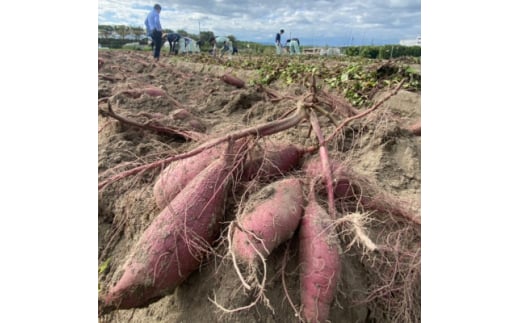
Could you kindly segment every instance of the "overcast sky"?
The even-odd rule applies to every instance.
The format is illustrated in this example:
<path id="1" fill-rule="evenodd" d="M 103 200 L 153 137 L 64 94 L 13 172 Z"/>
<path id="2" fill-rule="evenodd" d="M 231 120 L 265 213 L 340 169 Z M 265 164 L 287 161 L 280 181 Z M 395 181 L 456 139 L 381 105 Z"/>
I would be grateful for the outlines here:
<path id="1" fill-rule="evenodd" d="M 193 34 L 198 34 L 200 25 L 200 31 L 212 31 L 217 35 L 233 35 L 239 40 L 269 43 L 273 43 L 276 32 L 280 29 L 285 29 L 284 39 L 290 37 L 298 37 L 303 45 L 364 45 L 397 44 L 404 39 L 414 39 L 421 34 L 421 0 L 354 0 L 350 1 L 340 0 L 291 1 L 277 0 L 218 0 L 214 1 L 192 0 L 166 0 L 157 2 L 162 6 L 161 17 L 162 27 L 174 30 L 182 29 Z M 98 0 L 98 23 L 112 25 L 121 24 L 144 27 L 144 19 L 155 3 L 136 0 Z"/>

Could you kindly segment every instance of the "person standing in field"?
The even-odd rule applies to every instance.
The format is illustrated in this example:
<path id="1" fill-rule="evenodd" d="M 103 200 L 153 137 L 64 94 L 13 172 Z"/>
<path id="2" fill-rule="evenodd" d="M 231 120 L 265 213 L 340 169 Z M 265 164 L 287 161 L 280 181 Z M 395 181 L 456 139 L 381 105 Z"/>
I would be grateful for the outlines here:
<path id="1" fill-rule="evenodd" d="M 216 37 L 212 37 L 209 41 L 210 43 L 213 47 L 213 53 L 212 51 L 213 56 L 216 56 L 218 49 L 220 52 L 220 57 L 221 57 L 227 52 L 231 56 L 233 52 L 233 45 L 231 40 L 227 37 L 222 36 L 218 36 Z"/>
<path id="2" fill-rule="evenodd" d="M 290 38 L 292 39 L 287 39 L 286 43 L 286 47 L 288 47 L 290 55 L 299 55 L 300 53 L 300 46 L 299 39 L 297 38 Z"/>
<path id="3" fill-rule="evenodd" d="M 284 32 L 284 30 L 282 28 L 279 33 L 276 34 L 275 40 L 276 54 L 280 55 L 281 53 L 282 55 L 283 47 L 281 41 L 281 36 Z"/>
<path id="4" fill-rule="evenodd" d="M 154 58 L 157 62 L 159 60 L 162 43 L 162 29 L 160 21 L 160 17 L 161 7 L 159 4 L 155 4 L 152 11 L 148 15 L 145 21 L 146 30 L 148 36 L 152 38 L 152 46 L 154 54 Z"/>

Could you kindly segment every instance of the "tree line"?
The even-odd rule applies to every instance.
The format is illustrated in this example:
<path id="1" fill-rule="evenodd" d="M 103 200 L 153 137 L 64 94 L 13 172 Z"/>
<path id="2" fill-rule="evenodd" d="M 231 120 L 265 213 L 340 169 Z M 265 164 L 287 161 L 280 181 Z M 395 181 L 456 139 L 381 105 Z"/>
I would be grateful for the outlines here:
<path id="1" fill-rule="evenodd" d="M 148 44 L 149 40 L 146 36 L 146 31 L 144 27 L 138 26 L 116 25 L 98 25 L 98 43 L 102 46 L 112 48 L 121 48 L 125 44 L 133 42 L 138 42 L 143 45 Z M 421 46 L 388 45 L 382 46 L 358 46 L 340 47 L 341 53 L 347 56 L 359 56 L 369 58 L 380 58 L 384 59 L 401 57 L 406 56 L 417 57 L 421 57 Z M 216 36 L 212 31 L 202 31 L 198 34 L 192 34 L 182 29 L 176 31 L 165 28 L 164 33 L 176 33 L 184 37 L 188 37 L 199 42 L 202 51 L 206 51 L 210 48 L 209 43 L 209 39 Z M 252 52 L 259 54 L 269 52 L 273 50 L 271 45 L 265 45 L 256 43 L 237 40 L 233 34 L 226 36 L 232 41 L 234 45 L 240 49 L 246 48 L 250 48 Z M 119 35 L 119 39 L 115 37 L 115 34 Z"/>
<path id="2" fill-rule="evenodd" d="M 139 42 L 145 44 L 149 41 L 145 38 L 146 32 L 145 27 L 138 26 L 116 25 L 98 25 L 98 40 L 101 45 L 112 44 L 111 48 L 119 48 L 126 43 L 133 42 Z M 209 43 L 209 39 L 216 36 L 212 31 L 202 31 L 198 34 L 192 34 L 182 29 L 176 31 L 166 28 L 162 32 L 169 33 L 176 33 L 183 37 L 187 37 L 199 41 L 203 45 Z M 238 39 L 233 35 L 226 36 L 234 43 L 236 43 Z M 114 38 L 115 34 L 119 35 L 120 39 Z"/>

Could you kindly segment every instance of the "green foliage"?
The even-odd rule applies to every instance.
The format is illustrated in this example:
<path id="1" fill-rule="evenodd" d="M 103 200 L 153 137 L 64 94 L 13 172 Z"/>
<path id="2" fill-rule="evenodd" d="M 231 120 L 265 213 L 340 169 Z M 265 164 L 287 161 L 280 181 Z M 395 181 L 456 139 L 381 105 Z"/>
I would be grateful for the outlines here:
<path id="1" fill-rule="evenodd" d="M 139 26 L 134 26 L 130 27 L 131 32 L 135 35 L 135 40 L 138 41 L 140 40 L 141 36 L 145 35 L 146 32 L 144 28 Z"/>
<path id="2" fill-rule="evenodd" d="M 119 25 L 115 26 L 115 31 L 120 35 L 122 39 L 125 39 L 127 35 L 129 35 L 131 31 L 130 32 L 130 27 L 125 25 Z"/>
<path id="3" fill-rule="evenodd" d="M 108 25 L 98 25 L 98 33 L 102 35 L 104 39 L 109 39 L 112 34 L 112 33 L 114 30 L 114 26 Z"/>
<path id="4" fill-rule="evenodd" d="M 111 258 L 109 258 L 101 264 L 98 268 L 98 274 L 101 274 L 105 272 L 109 266 Z"/>
<path id="5" fill-rule="evenodd" d="M 386 45 L 383 46 L 356 46 L 344 47 L 340 50 L 347 56 L 359 56 L 367 58 L 375 59 L 377 58 L 382 59 L 386 59 L 402 57 L 421 57 L 421 47 L 419 46 Z"/>
<path id="6" fill-rule="evenodd" d="M 213 37 L 215 37 L 214 33 L 211 31 L 202 31 L 201 30 L 199 39 L 202 43 L 202 46 L 200 46 L 201 51 L 203 52 L 207 52 L 209 51 L 211 47 L 209 43 L 209 40 Z"/>
<path id="7" fill-rule="evenodd" d="M 379 54 L 379 47 L 375 46 L 363 46 L 360 51 L 359 55 L 362 57 L 373 59 L 377 58 Z"/>
<path id="8" fill-rule="evenodd" d="M 110 264 L 111 258 L 109 258 L 103 262 L 98 268 L 98 276 L 102 275 L 108 269 Z M 101 284 L 98 280 L 98 294 L 101 290 Z"/>
<path id="9" fill-rule="evenodd" d="M 228 37 L 233 44 L 235 44 L 237 40 L 235 36 L 233 35 L 229 35 L 225 37 Z"/>
<path id="10" fill-rule="evenodd" d="M 201 31 L 200 34 L 200 40 L 204 41 L 205 42 L 209 42 L 209 39 L 212 39 L 210 38 L 215 37 L 214 33 L 211 31 Z"/>
<path id="11" fill-rule="evenodd" d="M 123 48 L 123 45 L 136 42 L 135 40 L 131 39 L 119 39 L 107 38 L 109 39 L 102 38 L 98 38 L 98 42 L 101 46 L 110 48 L 115 49 L 119 49 Z M 148 43 L 148 39 L 145 39 L 138 41 L 140 45 L 147 45 Z"/>
<path id="12" fill-rule="evenodd" d="M 375 91 L 394 85 L 405 79 L 403 87 L 410 91 L 420 91 L 420 71 L 415 67 L 410 66 L 407 61 L 399 62 L 375 59 L 370 57 L 379 55 L 380 47 L 366 47 L 365 52 L 367 57 L 324 57 L 307 55 L 293 56 L 283 56 L 271 55 L 251 56 L 245 55 L 235 59 L 223 61 L 217 61 L 206 55 L 185 57 L 186 60 L 215 64 L 222 64 L 227 67 L 258 71 L 258 77 L 251 81 L 251 85 L 257 84 L 268 85 L 274 82 L 281 82 L 288 85 L 308 82 L 310 76 L 314 75 L 317 80 L 317 86 L 321 88 L 325 87 L 334 89 L 340 93 L 355 106 L 363 106 L 372 104 L 372 97 Z M 332 60 L 336 63 L 331 64 Z"/>
<path id="13" fill-rule="evenodd" d="M 345 54 L 348 56 L 358 56 L 360 55 L 360 51 L 361 47 L 355 47 L 351 46 L 353 47 L 347 47 L 345 50 Z"/>
<path id="14" fill-rule="evenodd" d="M 286 55 L 282 56 L 262 54 L 264 55 L 240 55 L 235 59 L 222 61 L 216 60 L 207 55 L 188 56 L 182 59 L 209 64 L 219 64 L 232 68 L 237 68 L 258 71 L 257 78 L 250 81 L 251 85 L 257 84 L 268 85 L 274 82 L 281 82 L 287 85 L 304 83 L 308 86 L 309 77 L 315 75 L 318 88 L 331 88 L 342 94 L 355 106 L 363 106 L 372 104 L 372 96 L 378 90 L 395 85 L 404 79 L 404 88 L 410 91 L 420 91 L 420 71 L 415 67 L 410 66 L 409 63 L 416 63 L 408 59 L 402 61 L 384 60 L 361 57 L 329 57 L 308 55 L 292 56 Z M 366 49 L 366 56 L 379 55 L 380 48 L 375 47 Z"/>
<path id="15" fill-rule="evenodd" d="M 177 30 L 177 33 L 183 37 L 189 37 L 189 33 L 186 31 L 182 29 Z"/>

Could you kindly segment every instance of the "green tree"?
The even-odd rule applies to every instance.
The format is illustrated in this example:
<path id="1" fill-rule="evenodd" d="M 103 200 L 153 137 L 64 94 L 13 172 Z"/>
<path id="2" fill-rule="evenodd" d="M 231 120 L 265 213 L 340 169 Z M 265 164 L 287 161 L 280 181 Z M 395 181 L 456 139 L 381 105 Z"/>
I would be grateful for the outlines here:
<path id="1" fill-rule="evenodd" d="M 188 32 L 184 30 L 180 29 L 178 30 L 177 31 L 177 32 L 180 36 L 184 37 L 188 37 Z"/>
<path id="2" fill-rule="evenodd" d="M 130 29 L 128 26 L 124 25 L 117 25 L 116 27 L 115 25 L 115 30 L 119 36 L 123 39 L 125 39 L 127 35 L 131 34 L 130 33 Z"/>
<path id="3" fill-rule="evenodd" d="M 201 31 L 200 34 L 200 40 L 205 42 L 209 42 L 209 39 L 212 39 L 210 38 L 215 37 L 214 33 L 211 31 Z"/>
<path id="4" fill-rule="evenodd" d="M 201 31 L 200 34 L 200 40 L 199 38 L 200 43 L 201 51 L 206 51 L 210 49 L 209 40 L 213 37 L 215 37 L 214 33 L 211 31 Z"/>
<path id="5" fill-rule="evenodd" d="M 237 41 L 236 37 L 233 35 L 228 35 L 227 37 L 229 38 L 231 42 L 236 43 Z"/>
<path id="6" fill-rule="evenodd" d="M 130 28 L 132 32 L 135 36 L 135 40 L 140 40 L 141 38 L 145 33 L 145 31 L 143 27 L 139 27 L 135 26 Z"/>
<path id="7" fill-rule="evenodd" d="M 98 32 L 102 35 L 104 39 L 108 39 L 111 36 L 114 29 L 113 26 L 109 25 L 98 25 Z"/>

